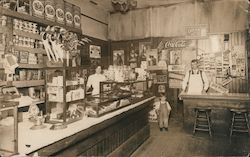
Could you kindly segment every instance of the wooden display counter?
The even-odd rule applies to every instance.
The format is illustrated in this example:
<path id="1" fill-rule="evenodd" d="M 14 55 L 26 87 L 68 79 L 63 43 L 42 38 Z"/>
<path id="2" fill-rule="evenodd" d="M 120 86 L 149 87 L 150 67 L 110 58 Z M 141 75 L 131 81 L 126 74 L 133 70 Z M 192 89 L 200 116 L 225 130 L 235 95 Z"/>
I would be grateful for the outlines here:
<path id="1" fill-rule="evenodd" d="M 18 152 L 22 155 L 31 155 L 37 152 L 39 156 L 110 156 L 128 156 L 149 137 L 148 113 L 152 107 L 154 97 L 151 97 L 131 105 L 98 118 L 85 117 L 81 120 L 68 125 L 67 129 L 57 130 L 51 130 L 49 129 L 51 125 L 47 124 L 45 129 L 37 130 L 29 130 L 33 123 L 27 122 L 19 123 L 19 127 Z"/>
<path id="2" fill-rule="evenodd" d="M 180 96 L 183 100 L 184 110 L 183 108 L 184 122 L 184 128 L 188 131 L 190 132 L 193 128 L 194 121 L 195 115 L 194 108 L 197 107 L 203 107 L 210 108 L 211 110 L 212 129 L 215 134 L 220 133 L 226 134 L 229 133 L 229 128 L 231 121 L 231 116 L 230 109 L 234 108 L 239 109 L 239 108 L 250 109 L 250 98 L 249 94 L 245 93 L 232 93 L 224 94 L 214 93 L 198 95 L 189 95 L 185 93 L 181 93 Z"/>

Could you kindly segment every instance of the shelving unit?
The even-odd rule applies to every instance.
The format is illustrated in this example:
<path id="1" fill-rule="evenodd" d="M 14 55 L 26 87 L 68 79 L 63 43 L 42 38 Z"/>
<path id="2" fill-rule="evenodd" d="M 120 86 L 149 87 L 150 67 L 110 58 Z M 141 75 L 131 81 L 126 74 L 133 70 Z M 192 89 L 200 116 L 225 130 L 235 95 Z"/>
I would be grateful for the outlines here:
<path id="1" fill-rule="evenodd" d="M 46 59 L 45 58 L 47 54 L 41 43 L 42 37 L 38 32 L 41 30 L 40 26 L 44 27 L 51 26 L 59 26 L 64 28 L 69 31 L 79 34 L 82 34 L 81 28 L 76 28 L 72 26 L 68 26 L 55 22 L 33 16 L 29 14 L 24 14 L 1 7 L 0 8 L 0 15 L 4 15 L 8 18 L 7 22 L 7 26 L 0 26 L 0 33 L 5 33 L 7 36 L 6 47 L 8 47 L 8 51 L 10 51 L 16 56 L 20 58 L 18 61 L 18 67 L 15 72 L 14 79 L 16 81 L 1 81 L 0 85 L 7 85 L 16 86 L 20 92 L 27 96 L 29 88 L 34 88 L 36 93 L 38 90 L 39 100 L 32 103 L 37 104 L 46 104 L 43 109 L 43 111 L 48 109 L 48 102 L 46 102 L 47 94 L 40 93 L 47 90 L 46 80 L 44 77 L 48 78 L 45 74 L 47 70 L 53 70 L 54 68 L 46 67 L 50 65 L 46 63 Z M 73 100 L 69 102 L 66 102 L 66 90 L 77 88 L 81 86 L 85 88 L 85 83 L 79 84 L 65 85 L 66 77 L 64 77 L 64 82 L 62 87 L 64 90 L 64 97 L 62 102 L 64 102 L 64 116 L 63 121 L 66 122 L 66 109 L 72 104 L 79 103 L 83 99 L 77 100 Z M 20 22 L 22 25 L 22 22 L 29 22 L 37 24 L 36 31 L 30 31 L 31 25 L 25 30 L 19 27 Z M 75 68 L 63 66 L 64 67 L 56 67 L 57 70 L 63 70 L 63 76 L 66 76 L 67 71 L 84 69 L 80 67 Z M 72 122 L 77 119 L 71 119 L 67 121 L 67 123 Z M 26 107 L 26 105 L 22 105 L 21 107 Z M 14 43 L 12 45 L 8 43 Z M 37 59 L 37 65 L 35 63 Z M 20 71 L 22 75 L 21 79 Z M 45 95 L 45 98 L 42 96 Z"/>
<path id="2" fill-rule="evenodd" d="M 26 69 L 41 69 L 45 68 L 45 65 L 41 64 L 25 64 L 19 63 L 19 68 Z"/>
<path id="3" fill-rule="evenodd" d="M 23 51 L 35 54 L 42 54 L 46 55 L 46 51 L 44 49 L 40 48 L 30 48 L 18 46 L 13 46 L 14 49 L 19 51 Z"/>
<path id="4" fill-rule="evenodd" d="M 154 93 L 156 93 L 156 95 L 159 95 L 158 90 L 159 86 L 162 85 L 165 87 L 165 91 L 166 93 L 169 84 L 168 83 L 168 71 L 167 67 L 151 66 L 149 66 L 147 70 L 150 72 L 151 78 L 152 80 L 153 78 L 154 86 Z"/>
<path id="5" fill-rule="evenodd" d="M 33 39 L 42 40 L 42 39 L 41 35 L 27 32 L 25 32 L 18 30 L 13 30 L 13 35 L 17 35 L 25 37 L 28 37 Z"/>
<path id="6" fill-rule="evenodd" d="M 49 67 L 45 68 L 46 83 L 45 87 L 46 95 L 46 113 L 50 115 L 50 119 L 47 123 L 57 123 L 68 124 L 82 119 L 83 114 L 79 111 L 83 108 L 82 104 L 85 97 L 85 85 L 87 70 L 85 67 L 67 67 L 64 63 L 64 67 Z"/>
<path id="7" fill-rule="evenodd" d="M 0 8 L 0 14 L 11 17 L 14 17 L 15 18 L 24 20 L 38 23 L 46 26 L 49 25 L 60 26 L 70 31 L 78 33 L 81 33 L 81 29 L 76 29 L 78 28 L 71 27 L 51 21 L 45 19 L 37 18 L 37 17 L 26 14 L 22 14 L 5 8 L 1 7 Z"/>
<path id="8" fill-rule="evenodd" d="M 13 80 L 12 85 L 17 87 L 18 88 L 24 88 L 28 87 L 41 86 L 45 85 L 45 81 L 43 80 L 27 80 L 23 81 L 14 81 Z"/>

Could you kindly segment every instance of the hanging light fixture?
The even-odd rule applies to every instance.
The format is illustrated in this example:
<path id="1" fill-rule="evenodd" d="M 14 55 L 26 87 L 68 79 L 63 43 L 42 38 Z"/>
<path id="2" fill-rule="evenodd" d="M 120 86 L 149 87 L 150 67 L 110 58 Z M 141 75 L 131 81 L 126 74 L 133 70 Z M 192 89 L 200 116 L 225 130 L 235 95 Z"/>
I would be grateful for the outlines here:
<path id="1" fill-rule="evenodd" d="M 114 6 L 114 10 L 122 13 L 125 13 L 132 9 L 135 9 L 137 6 L 137 1 L 135 0 L 113 0 L 111 1 L 112 3 L 113 8 Z"/>

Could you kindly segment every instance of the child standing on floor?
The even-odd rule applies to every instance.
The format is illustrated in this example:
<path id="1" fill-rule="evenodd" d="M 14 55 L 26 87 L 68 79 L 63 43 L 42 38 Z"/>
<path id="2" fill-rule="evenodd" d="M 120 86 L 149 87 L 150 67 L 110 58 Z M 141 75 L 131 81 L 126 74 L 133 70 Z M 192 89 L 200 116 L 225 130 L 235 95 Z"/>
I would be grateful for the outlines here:
<path id="1" fill-rule="evenodd" d="M 155 102 L 155 104 L 153 105 L 157 106 L 156 112 L 158 116 L 158 121 L 160 129 L 160 131 L 163 131 L 165 129 L 167 132 L 168 130 L 168 125 L 169 117 L 171 109 L 171 107 L 167 100 L 166 102 L 166 97 L 164 93 L 160 93 L 160 97 L 159 101 Z"/>

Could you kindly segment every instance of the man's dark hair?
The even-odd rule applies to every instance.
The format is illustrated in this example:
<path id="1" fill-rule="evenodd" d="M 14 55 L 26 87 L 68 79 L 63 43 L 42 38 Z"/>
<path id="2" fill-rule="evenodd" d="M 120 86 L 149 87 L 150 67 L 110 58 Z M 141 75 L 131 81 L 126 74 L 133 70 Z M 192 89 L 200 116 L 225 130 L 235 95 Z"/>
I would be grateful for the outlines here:
<path id="1" fill-rule="evenodd" d="M 99 64 L 96 64 L 92 67 L 95 69 L 100 66 L 101 68 L 103 67 Z"/>
<path id="2" fill-rule="evenodd" d="M 198 60 L 197 59 L 193 59 L 192 61 L 191 59 L 191 63 L 198 63 Z"/>

